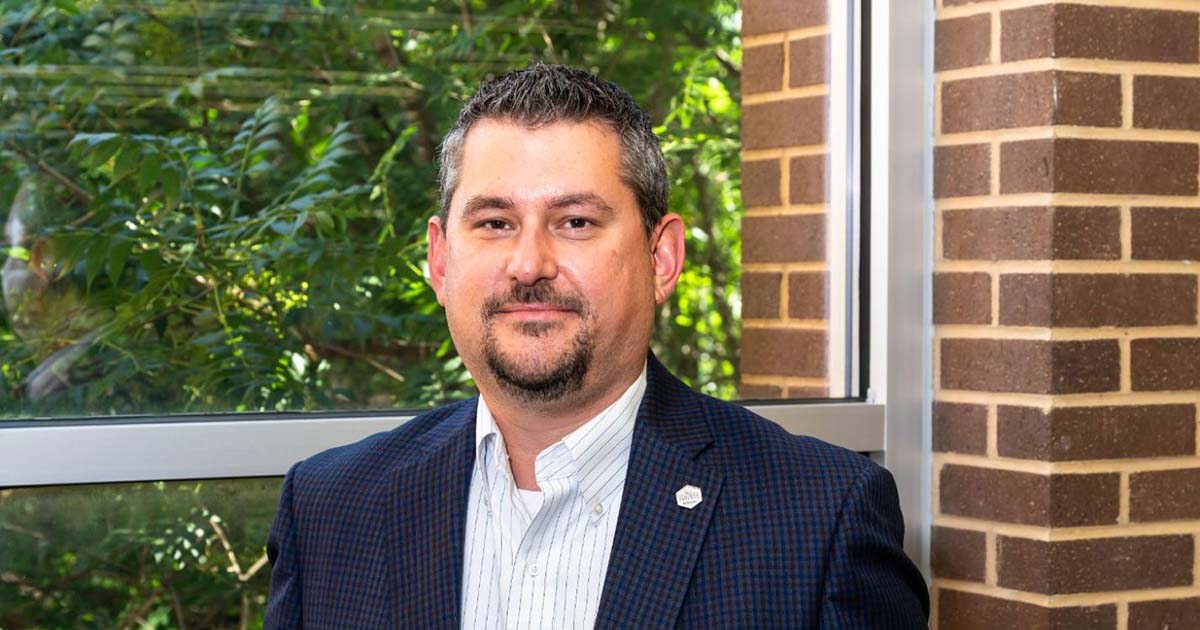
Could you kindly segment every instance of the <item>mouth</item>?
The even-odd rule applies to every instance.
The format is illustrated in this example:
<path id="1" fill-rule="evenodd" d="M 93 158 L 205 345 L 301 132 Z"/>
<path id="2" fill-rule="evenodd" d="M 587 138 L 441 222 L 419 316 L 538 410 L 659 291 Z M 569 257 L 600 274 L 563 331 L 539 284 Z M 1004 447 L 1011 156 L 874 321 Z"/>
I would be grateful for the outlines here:
<path id="1" fill-rule="evenodd" d="M 555 305 L 535 303 L 507 304 L 496 311 L 496 315 L 525 321 L 536 320 L 554 319 L 575 314 L 575 310 Z"/>

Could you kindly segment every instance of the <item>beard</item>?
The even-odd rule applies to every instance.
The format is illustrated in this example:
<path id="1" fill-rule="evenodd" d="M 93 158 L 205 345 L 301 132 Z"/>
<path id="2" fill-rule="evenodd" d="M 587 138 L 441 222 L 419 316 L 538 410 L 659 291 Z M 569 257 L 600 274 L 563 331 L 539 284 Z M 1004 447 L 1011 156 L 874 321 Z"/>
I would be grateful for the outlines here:
<path id="1" fill-rule="evenodd" d="M 582 389 L 584 379 L 590 368 L 594 347 L 594 337 L 586 304 L 580 296 L 559 294 L 549 284 L 539 283 L 530 286 L 516 285 L 503 297 L 492 297 L 485 302 L 482 313 L 483 325 L 483 353 L 486 364 L 501 387 L 510 395 L 523 402 L 544 404 L 558 401 Z M 501 350 L 495 335 L 496 316 L 506 304 L 541 303 L 576 313 L 581 318 L 581 325 L 571 340 L 569 347 L 555 355 L 538 354 L 535 358 L 510 356 Z M 562 327 L 562 323 L 535 321 L 516 324 L 516 331 L 531 341 L 545 337 Z"/>

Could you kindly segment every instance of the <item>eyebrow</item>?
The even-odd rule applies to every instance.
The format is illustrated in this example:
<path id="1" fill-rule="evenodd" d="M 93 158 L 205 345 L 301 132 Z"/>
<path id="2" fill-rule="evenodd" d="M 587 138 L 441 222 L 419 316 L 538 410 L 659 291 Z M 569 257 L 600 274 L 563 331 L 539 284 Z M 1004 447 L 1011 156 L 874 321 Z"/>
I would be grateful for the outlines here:
<path id="1" fill-rule="evenodd" d="M 614 210 L 605 200 L 595 193 L 587 192 L 582 193 L 573 193 L 557 197 L 551 200 L 548 207 L 557 209 L 558 208 L 583 205 L 590 206 L 605 214 L 610 215 L 614 214 Z"/>
<path id="2" fill-rule="evenodd" d="M 462 220 L 467 220 L 473 215 L 489 209 L 498 209 L 505 210 L 512 209 L 515 205 L 511 199 L 505 197 L 493 196 L 479 196 L 477 195 L 469 199 L 465 205 L 462 216 Z"/>
<path id="3" fill-rule="evenodd" d="M 574 206 L 590 206 L 604 214 L 611 215 L 615 212 L 610 204 L 597 194 L 589 192 L 581 192 L 562 195 L 552 198 L 548 204 L 549 208 L 556 209 Z M 515 203 L 509 198 L 499 196 L 483 195 L 477 195 L 469 199 L 465 204 L 461 220 L 468 220 L 474 215 L 487 210 L 509 210 L 515 207 Z"/>

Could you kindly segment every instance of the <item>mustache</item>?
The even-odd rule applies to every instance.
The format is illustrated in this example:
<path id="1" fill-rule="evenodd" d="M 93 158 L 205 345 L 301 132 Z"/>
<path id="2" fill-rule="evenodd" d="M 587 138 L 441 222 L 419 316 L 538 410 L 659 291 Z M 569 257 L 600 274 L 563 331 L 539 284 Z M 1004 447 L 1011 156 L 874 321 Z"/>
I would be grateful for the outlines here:
<path id="1" fill-rule="evenodd" d="M 560 293 L 549 284 L 538 283 L 533 285 L 515 285 L 505 294 L 501 296 L 492 296 L 485 301 L 483 307 L 483 314 L 486 319 L 490 319 L 507 306 L 515 304 L 543 304 L 556 308 L 571 311 L 577 313 L 583 313 L 585 309 L 585 301 L 577 295 Z"/>

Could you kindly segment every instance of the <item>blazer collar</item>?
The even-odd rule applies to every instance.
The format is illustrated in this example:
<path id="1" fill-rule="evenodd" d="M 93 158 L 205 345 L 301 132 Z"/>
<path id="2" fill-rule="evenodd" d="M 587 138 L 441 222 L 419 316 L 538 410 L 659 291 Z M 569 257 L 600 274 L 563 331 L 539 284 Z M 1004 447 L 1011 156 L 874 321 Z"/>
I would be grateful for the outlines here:
<path id="1" fill-rule="evenodd" d="M 698 395 L 676 379 L 651 354 L 646 395 L 635 426 L 629 469 L 596 623 L 596 628 L 673 627 L 716 505 L 724 476 L 702 465 L 697 459 L 713 441 Z M 686 485 L 700 490 L 701 501 L 690 508 L 681 505 L 677 493 Z"/>
<path id="2" fill-rule="evenodd" d="M 638 411 L 625 487 L 596 624 L 596 628 L 673 627 L 722 485 L 722 475 L 701 465 L 698 459 L 713 441 L 698 395 L 672 376 L 651 353 L 648 359 L 646 391 Z M 392 476 L 386 517 L 390 534 L 387 548 L 392 569 L 391 598 L 396 627 L 453 628 L 461 627 L 461 591 L 466 509 L 475 454 L 475 403 L 467 401 L 429 432 L 419 437 L 408 463 L 400 463 Z M 702 500 L 690 509 L 680 506 L 675 494 L 686 485 L 700 489 Z"/>
<path id="3" fill-rule="evenodd" d="M 400 463 L 391 478 L 388 505 L 385 513 L 390 535 L 386 549 L 389 554 L 392 626 L 396 628 L 435 628 L 456 629 L 460 627 L 461 581 L 467 500 L 474 461 L 475 404 L 466 400 L 448 417 L 417 439 L 408 461 Z"/>

